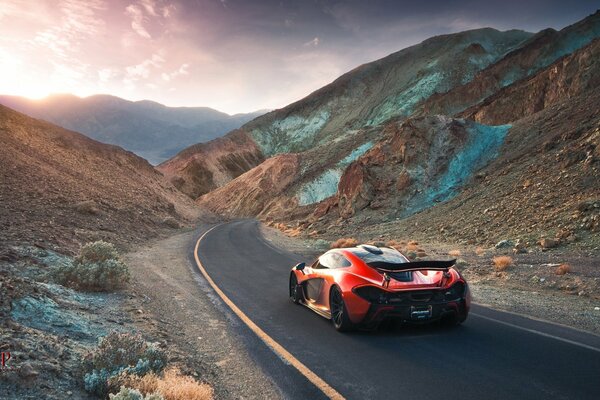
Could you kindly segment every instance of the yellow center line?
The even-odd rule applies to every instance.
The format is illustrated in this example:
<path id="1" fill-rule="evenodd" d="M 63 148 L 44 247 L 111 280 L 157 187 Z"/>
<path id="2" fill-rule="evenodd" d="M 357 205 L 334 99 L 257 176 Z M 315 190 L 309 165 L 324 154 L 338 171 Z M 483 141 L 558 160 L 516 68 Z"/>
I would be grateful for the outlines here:
<path id="1" fill-rule="evenodd" d="M 209 229 L 197 240 L 194 251 L 194 257 L 199 270 L 214 290 L 220 297 L 241 320 L 269 347 L 281 358 L 295 368 L 330 399 L 343 400 L 343 396 L 302 363 L 259 327 L 242 311 L 233 302 L 216 284 L 209 275 L 202 264 L 198 255 L 198 251 L 200 243 L 209 232 L 224 224 L 219 224 Z"/>

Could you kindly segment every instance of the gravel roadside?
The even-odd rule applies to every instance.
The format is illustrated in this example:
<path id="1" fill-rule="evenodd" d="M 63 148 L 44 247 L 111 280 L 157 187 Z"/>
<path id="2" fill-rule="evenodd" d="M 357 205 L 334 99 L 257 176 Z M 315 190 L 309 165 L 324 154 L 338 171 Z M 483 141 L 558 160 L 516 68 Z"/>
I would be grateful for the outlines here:
<path id="1" fill-rule="evenodd" d="M 132 272 L 131 295 L 128 307 L 134 315 L 134 323 L 148 338 L 165 343 L 169 353 L 170 362 L 180 365 L 184 371 L 212 385 L 217 399 L 277 399 L 282 397 L 276 386 L 271 380 L 251 358 L 243 344 L 243 339 L 232 328 L 238 323 L 221 304 L 205 281 L 194 272 L 189 257 L 190 247 L 199 232 L 190 230 L 167 238 L 154 241 L 124 256 Z"/>

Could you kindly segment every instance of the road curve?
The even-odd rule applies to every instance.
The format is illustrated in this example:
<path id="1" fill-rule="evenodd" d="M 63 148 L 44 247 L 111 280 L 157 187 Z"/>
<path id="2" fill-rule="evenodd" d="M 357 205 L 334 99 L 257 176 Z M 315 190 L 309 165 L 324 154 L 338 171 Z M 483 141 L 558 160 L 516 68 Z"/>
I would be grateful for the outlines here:
<path id="1" fill-rule="evenodd" d="M 565 327 L 525 318 L 475 305 L 467 322 L 458 328 L 423 327 L 396 327 L 375 332 L 337 333 L 328 321 L 304 307 L 293 305 L 287 298 L 289 270 L 298 261 L 313 261 L 274 247 L 261 237 L 257 221 L 243 220 L 218 225 L 205 235 L 197 246 L 197 254 L 206 272 L 223 293 L 247 316 L 271 338 L 347 399 L 487 399 L 600 399 L 600 337 Z M 278 358 L 269 347 L 254 337 L 246 339 L 252 355 L 280 387 L 285 397 L 290 399 L 327 398 L 323 393 L 284 359 Z M 245 335 L 253 335 L 249 329 L 240 328 Z"/>

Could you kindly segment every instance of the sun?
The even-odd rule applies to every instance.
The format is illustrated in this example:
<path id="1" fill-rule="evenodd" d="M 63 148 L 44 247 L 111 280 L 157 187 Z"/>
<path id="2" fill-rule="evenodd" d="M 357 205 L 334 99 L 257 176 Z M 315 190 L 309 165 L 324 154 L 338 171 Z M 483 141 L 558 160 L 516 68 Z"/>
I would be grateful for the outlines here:
<path id="1" fill-rule="evenodd" d="M 80 96 L 87 96 L 94 92 L 94 88 L 89 88 L 81 84 L 81 76 L 65 69 L 43 72 L 37 71 L 33 68 L 28 68 L 27 64 L 21 60 L 5 51 L 0 48 L 0 91 L 3 94 L 20 96 L 32 99 L 42 99 L 54 93 L 64 93 L 68 92 Z"/>

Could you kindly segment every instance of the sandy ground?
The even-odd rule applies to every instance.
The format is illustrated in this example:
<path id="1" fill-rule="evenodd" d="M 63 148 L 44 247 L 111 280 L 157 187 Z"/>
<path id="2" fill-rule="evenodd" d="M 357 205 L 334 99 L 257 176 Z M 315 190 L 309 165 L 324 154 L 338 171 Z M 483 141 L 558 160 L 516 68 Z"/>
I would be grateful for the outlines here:
<path id="1" fill-rule="evenodd" d="M 250 357 L 243 344 L 243 339 L 234 330 L 236 322 L 229 310 L 224 308 L 208 284 L 193 270 L 189 258 L 191 242 L 198 236 L 196 232 L 191 230 L 163 239 L 154 241 L 124 256 L 132 272 L 131 296 L 128 307 L 135 316 L 134 323 L 149 339 L 163 342 L 168 350 L 170 362 L 181 365 L 183 370 L 212 385 L 217 399 L 277 399 L 282 397 L 275 384 L 263 372 Z"/>

